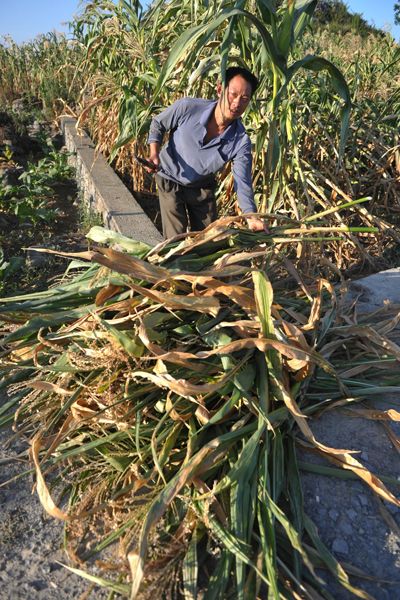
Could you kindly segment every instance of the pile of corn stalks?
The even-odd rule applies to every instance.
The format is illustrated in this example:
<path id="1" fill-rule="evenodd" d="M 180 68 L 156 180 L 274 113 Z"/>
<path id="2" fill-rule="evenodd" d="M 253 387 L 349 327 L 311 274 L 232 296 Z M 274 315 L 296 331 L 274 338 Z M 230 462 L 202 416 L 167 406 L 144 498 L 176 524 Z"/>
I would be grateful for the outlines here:
<path id="1" fill-rule="evenodd" d="M 329 283 L 323 279 L 307 286 L 289 259 L 286 249 L 301 242 L 329 244 L 345 231 L 308 226 L 279 226 L 266 233 L 254 233 L 237 226 L 238 218 L 219 220 L 201 233 L 179 236 L 153 249 L 100 228 L 93 228 L 88 237 L 103 246 L 74 255 L 66 278 L 57 286 L 35 294 L 3 299 L 0 315 L 5 333 L 1 360 L 2 388 L 9 389 L 9 401 L 0 411 L 1 424 L 14 421 L 15 430 L 29 438 L 40 500 L 48 513 L 66 522 L 67 549 L 72 560 L 81 561 L 112 546 L 100 565 L 110 574 L 106 580 L 75 569 L 91 580 L 129 597 L 202 598 L 331 598 L 317 568 L 328 568 L 345 588 L 362 599 L 370 596 L 352 585 L 345 570 L 323 544 L 311 519 L 304 513 L 296 447 L 297 441 L 359 477 L 384 499 L 400 505 L 385 483 L 361 464 L 353 452 L 321 445 L 313 436 L 311 416 L 330 407 L 379 397 L 379 391 L 400 390 L 399 383 L 385 376 L 399 357 L 398 347 L 387 338 L 399 318 L 375 317 L 376 323 L 357 323 L 350 305 L 345 309 Z M 382 418 L 398 418 L 399 412 L 389 411 Z M 55 502 L 61 488 L 67 495 Z M 106 245 L 119 243 L 119 251 Z M 382 383 L 377 389 L 377 372 Z"/>

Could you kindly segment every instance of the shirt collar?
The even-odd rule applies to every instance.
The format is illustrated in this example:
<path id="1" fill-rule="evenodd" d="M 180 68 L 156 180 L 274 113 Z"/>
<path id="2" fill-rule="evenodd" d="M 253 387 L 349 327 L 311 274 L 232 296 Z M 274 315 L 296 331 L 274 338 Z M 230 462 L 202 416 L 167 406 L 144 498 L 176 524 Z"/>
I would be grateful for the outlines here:
<path id="1" fill-rule="evenodd" d="M 217 101 L 214 101 L 207 105 L 200 117 L 200 123 L 202 126 L 206 127 L 208 121 L 211 115 L 217 104 Z"/>
<path id="2" fill-rule="evenodd" d="M 217 104 L 218 100 L 210 102 L 212 103 L 207 106 L 201 115 L 199 121 L 201 125 L 205 128 L 210 117 Z M 237 129 L 238 121 L 235 120 L 231 123 L 217 139 L 222 139 L 229 138 L 233 137 Z"/>

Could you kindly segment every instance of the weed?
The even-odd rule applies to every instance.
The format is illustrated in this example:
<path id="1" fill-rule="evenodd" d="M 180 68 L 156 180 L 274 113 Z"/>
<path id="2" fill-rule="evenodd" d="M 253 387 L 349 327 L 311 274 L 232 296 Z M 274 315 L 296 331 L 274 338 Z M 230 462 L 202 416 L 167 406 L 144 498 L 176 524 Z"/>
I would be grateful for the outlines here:
<path id="1" fill-rule="evenodd" d="M 6 145 L 2 151 L 0 155 L 0 164 L 3 163 L 7 163 L 7 165 L 12 166 L 17 166 L 17 164 L 13 159 L 14 153 L 10 147 L 10 146 Z"/>
<path id="2" fill-rule="evenodd" d="M 78 214 L 79 228 L 81 232 L 85 233 L 95 226 L 103 226 L 103 219 L 101 213 L 95 210 L 93 206 L 84 201 L 81 196 L 78 200 Z"/>

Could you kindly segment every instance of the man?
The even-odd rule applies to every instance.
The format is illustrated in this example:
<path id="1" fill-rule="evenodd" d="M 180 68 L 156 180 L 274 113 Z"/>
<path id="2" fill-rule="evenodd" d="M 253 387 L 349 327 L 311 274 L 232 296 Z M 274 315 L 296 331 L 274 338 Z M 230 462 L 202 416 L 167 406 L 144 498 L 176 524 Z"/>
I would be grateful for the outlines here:
<path id="1" fill-rule="evenodd" d="M 192 231 L 202 230 L 217 217 L 215 193 L 216 182 L 215 175 L 227 162 L 231 161 L 234 179 L 234 188 L 237 193 L 240 207 L 244 214 L 256 212 L 251 176 L 252 166 L 251 143 L 240 118 L 248 106 L 258 84 L 256 77 L 246 69 L 239 67 L 231 67 L 226 70 L 224 89 L 220 82 L 217 87 L 218 101 L 193 98 L 182 98 L 154 118 L 151 123 L 148 141 L 150 148 L 150 161 L 155 166 L 146 170 L 155 172 L 159 196 L 164 237 L 168 238 L 187 231 L 188 221 Z M 247 221 L 250 230 L 259 231 L 266 229 L 263 220 L 250 216 Z M 165 132 L 169 132 L 169 139 L 161 149 Z"/>

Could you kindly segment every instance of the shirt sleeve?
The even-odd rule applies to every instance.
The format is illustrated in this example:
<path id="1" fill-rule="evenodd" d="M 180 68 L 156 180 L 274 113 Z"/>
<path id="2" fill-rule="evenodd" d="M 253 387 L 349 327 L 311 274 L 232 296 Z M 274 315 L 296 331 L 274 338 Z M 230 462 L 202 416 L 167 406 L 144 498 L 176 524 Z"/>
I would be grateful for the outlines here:
<path id="1" fill-rule="evenodd" d="M 247 138 L 232 161 L 232 168 L 234 179 L 234 189 L 237 194 L 239 205 L 243 213 L 258 212 L 254 200 L 254 195 L 252 181 L 252 156 L 250 139 L 248 136 Z"/>
<path id="2" fill-rule="evenodd" d="M 148 143 L 159 142 L 161 145 L 165 133 L 175 128 L 179 125 L 179 120 L 184 112 L 186 103 L 184 98 L 177 101 L 163 111 L 152 119 L 149 130 Z"/>

